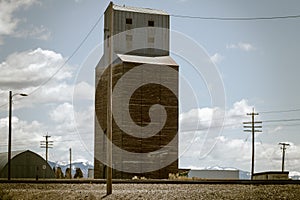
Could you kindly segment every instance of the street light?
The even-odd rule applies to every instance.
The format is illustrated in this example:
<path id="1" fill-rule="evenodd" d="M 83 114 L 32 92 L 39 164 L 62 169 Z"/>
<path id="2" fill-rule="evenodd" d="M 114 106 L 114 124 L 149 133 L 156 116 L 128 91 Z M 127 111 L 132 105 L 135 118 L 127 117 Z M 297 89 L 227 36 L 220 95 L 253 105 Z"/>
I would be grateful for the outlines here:
<path id="1" fill-rule="evenodd" d="M 12 179 L 11 178 L 11 139 L 12 131 L 11 126 L 12 110 L 12 98 L 17 95 L 24 96 L 28 96 L 27 94 L 21 93 L 12 94 L 12 91 L 9 91 L 9 129 L 8 146 L 8 180 Z"/>

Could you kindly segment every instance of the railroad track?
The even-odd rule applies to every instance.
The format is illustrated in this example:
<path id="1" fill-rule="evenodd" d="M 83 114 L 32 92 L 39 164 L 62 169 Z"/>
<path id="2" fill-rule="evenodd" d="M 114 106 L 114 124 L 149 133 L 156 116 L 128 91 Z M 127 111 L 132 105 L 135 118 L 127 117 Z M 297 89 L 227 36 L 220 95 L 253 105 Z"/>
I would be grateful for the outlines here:
<path id="1" fill-rule="evenodd" d="M 113 179 L 113 184 L 234 184 L 257 185 L 285 185 L 287 184 L 300 185 L 300 180 L 180 180 L 158 179 L 150 179 L 140 180 L 120 179 Z M 107 183 L 105 179 L 41 179 L 37 180 L 33 179 L 11 179 L 13 180 L 0 179 L 0 183 L 25 183 L 48 184 L 103 184 Z"/>

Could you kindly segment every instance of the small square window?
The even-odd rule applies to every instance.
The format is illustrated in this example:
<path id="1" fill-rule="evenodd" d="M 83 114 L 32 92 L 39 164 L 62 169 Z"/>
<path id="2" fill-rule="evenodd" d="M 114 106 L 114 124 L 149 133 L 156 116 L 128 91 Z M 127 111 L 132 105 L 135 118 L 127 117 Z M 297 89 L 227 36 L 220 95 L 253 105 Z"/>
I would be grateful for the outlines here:
<path id="1" fill-rule="evenodd" d="M 148 26 L 154 27 L 154 21 L 148 21 Z"/>
<path id="2" fill-rule="evenodd" d="M 132 24 L 132 19 L 130 18 L 126 18 L 126 24 Z"/>

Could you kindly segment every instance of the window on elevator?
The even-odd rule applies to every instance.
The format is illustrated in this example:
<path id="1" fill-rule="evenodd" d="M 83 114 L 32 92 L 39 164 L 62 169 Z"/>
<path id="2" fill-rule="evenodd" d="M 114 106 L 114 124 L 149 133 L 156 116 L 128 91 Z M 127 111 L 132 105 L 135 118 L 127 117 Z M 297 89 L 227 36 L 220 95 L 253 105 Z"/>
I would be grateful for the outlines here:
<path id="1" fill-rule="evenodd" d="M 154 27 L 154 21 L 150 20 L 149 22 L 148 20 L 148 26 L 150 27 Z"/>
<path id="2" fill-rule="evenodd" d="M 126 18 L 126 24 L 132 24 L 132 18 Z"/>

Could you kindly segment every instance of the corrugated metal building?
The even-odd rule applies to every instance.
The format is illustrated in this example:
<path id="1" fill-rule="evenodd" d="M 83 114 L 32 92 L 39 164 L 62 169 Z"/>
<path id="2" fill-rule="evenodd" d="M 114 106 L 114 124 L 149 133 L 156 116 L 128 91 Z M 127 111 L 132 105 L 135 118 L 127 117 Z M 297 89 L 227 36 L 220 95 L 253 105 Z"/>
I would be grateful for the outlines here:
<path id="1" fill-rule="evenodd" d="M 211 179 L 239 179 L 239 170 L 190 170 L 188 174 L 188 177 L 191 178 Z"/>
<path id="2" fill-rule="evenodd" d="M 117 112 L 113 113 L 113 178 L 131 178 L 134 176 L 143 176 L 149 178 L 168 178 L 169 173 L 176 173 L 178 170 L 178 138 L 177 134 L 178 128 L 178 66 L 174 60 L 169 56 L 169 15 L 163 11 L 145 8 L 137 8 L 113 5 L 113 56 L 112 73 L 113 95 L 119 87 L 119 93 L 113 101 L 113 111 L 117 109 L 121 117 L 117 119 Z M 95 121 L 94 174 L 94 178 L 105 178 L 106 167 L 105 163 L 107 151 L 106 150 L 107 110 L 107 102 L 109 63 L 109 53 L 110 47 L 109 40 L 111 32 L 110 30 L 111 8 L 110 7 L 105 11 L 104 28 L 104 54 L 96 68 L 96 84 L 95 105 L 96 117 Z M 161 123 L 165 113 L 167 116 L 164 126 L 153 135 L 145 137 L 145 127 Z M 149 113 L 155 104 L 163 105 L 166 113 L 163 112 L 157 113 L 153 120 Z M 143 83 L 149 81 L 149 83 L 141 85 L 133 91 L 129 98 L 125 93 L 132 89 L 132 86 L 137 82 Z M 166 67 L 177 73 L 163 73 Z M 162 166 L 154 170 L 149 169 L 154 165 Z M 129 119 L 125 110 L 129 110 Z M 127 83 L 123 78 L 128 76 Z M 126 132 L 126 128 L 133 131 Z M 127 75 L 133 72 L 134 76 Z M 142 70 L 139 66 L 143 66 Z M 172 92 L 169 88 L 173 88 Z"/>
<path id="3" fill-rule="evenodd" d="M 51 167 L 50 166 L 42 157 L 35 153 L 29 150 L 25 150 L 27 151 L 12 151 L 11 158 L 11 178 L 36 178 L 37 176 L 40 178 L 55 178 L 55 174 Z M 9 153 L 5 152 L 4 153 L 0 153 L 0 178 L 7 178 L 8 170 L 8 154 Z"/>
<path id="4" fill-rule="evenodd" d="M 288 180 L 289 178 L 289 172 L 287 171 L 283 172 L 279 171 L 269 171 L 267 172 L 262 172 L 253 174 L 253 179 L 256 180 Z"/>

